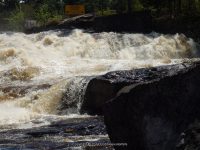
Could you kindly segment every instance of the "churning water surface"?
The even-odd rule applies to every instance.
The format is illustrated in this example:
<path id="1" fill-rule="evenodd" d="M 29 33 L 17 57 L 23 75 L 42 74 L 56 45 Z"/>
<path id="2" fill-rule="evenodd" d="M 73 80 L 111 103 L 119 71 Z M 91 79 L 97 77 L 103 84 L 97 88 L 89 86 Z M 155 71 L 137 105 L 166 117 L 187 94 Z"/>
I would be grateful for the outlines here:
<path id="1" fill-rule="evenodd" d="M 198 45 L 191 39 L 186 37 L 182 34 L 170 35 L 164 35 L 156 33 L 146 34 L 135 34 L 106 32 L 98 33 L 88 33 L 78 29 L 70 31 L 50 31 L 27 35 L 23 33 L 0 33 L 0 130 L 12 128 L 30 128 L 48 124 L 56 120 L 73 117 L 86 117 L 84 115 L 80 116 L 78 112 L 89 80 L 87 76 L 101 75 L 110 71 L 131 69 L 179 63 L 187 59 L 199 57 L 196 50 Z M 75 109 L 71 109 L 61 112 L 60 108 L 63 100 L 67 101 L 72 99 L 76 99 L 77 106 Z M 67 94 L 67 98 L 63 99 L 63 94 Z"/>

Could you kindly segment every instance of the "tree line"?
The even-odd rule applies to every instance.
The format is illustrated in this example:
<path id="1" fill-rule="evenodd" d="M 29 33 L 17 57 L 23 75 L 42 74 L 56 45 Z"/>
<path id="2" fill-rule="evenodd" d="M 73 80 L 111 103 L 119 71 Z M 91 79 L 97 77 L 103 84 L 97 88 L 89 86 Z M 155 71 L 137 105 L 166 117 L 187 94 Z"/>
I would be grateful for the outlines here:
<path id="1" fill-rule="evenodd" d="M 28 5 L 33 4 L 35 9 L 36 9 L 45 3 L 46 4 L 51 8 L 49 9 L 60 11 L 60 9 L 63 10 L 63 8 L 62 8 L 64 4 L 69 4 L 78 3 L 85 4 L 88 12 L 94 11 L 98 11 L 115 10 L 117 14 L 118 13 L 131 13 L 135 11 L 148 10 L 150 10 L 157 13 L 158 15 L 162 15 L 164 13 L 176 16 L 182 14 L 198 14 L 200 11 L 200 0 L 0 0 L 1 4 L 1 10 L 11 10 L 16 9 L 20 2 L 24 2 Z"/>
<path id="2" fill-rule="evenodd" d="M 200 13 L 200 0 L 0 0 L 0 20 L 3 16 L 11 24 L 15 24 L 16 27 L 24 25 L 24 19 L 33 19 L 38 21 L 41 25 L 45 25 L 51 22 L 57 22 L 68 16 L 64 12 L 64 6 L 67 4 L 84 4 L 86 8 L 86 13 L 96 13 L 96 15 L 101 15 L 122 14 L 129 14 L 133 13 L 137 11 L 147 11 L 151 12 L 152 16 L 155 17 L 170 16 L 171 18 L 175 18 L 181 16 L 198 16 Z"/>
<path id="3" fill-rule="evenodd" d="M 198 15 L 200 12 L 200 0 L 85 0 L 88 4 L 92 3 L 95 5 L 96 3 L 96 8 L 100 9 L 102 8 L 106 10 L 107 10 L 111 9 L 116 10 L 117 13 L 131 13 L 135 11 L 149 10 L 156 13 L 157 16 L 162 15 L 164 14 L 173 16 L 177 16 L 182 14 L 187 15 Z"/>

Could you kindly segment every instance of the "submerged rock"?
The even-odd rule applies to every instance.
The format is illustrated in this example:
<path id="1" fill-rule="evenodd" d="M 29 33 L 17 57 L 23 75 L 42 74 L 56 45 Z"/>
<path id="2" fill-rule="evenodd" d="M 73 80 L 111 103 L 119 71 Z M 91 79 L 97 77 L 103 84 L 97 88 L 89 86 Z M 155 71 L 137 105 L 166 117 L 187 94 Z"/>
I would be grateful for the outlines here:
<path id="1" fill-rule="evenodd" d="M 196 120 L 200 119 L 200 96 L 199 92 L 200 88 L 200 62 L 196 62 L 192 63 L 186 63 L 147 69 L 141 69 L 130 71 L 113 72 L 95 79 L 90 83 L 86 93 L 86 102 L 84 103 L 92 102 L 92 105 L 86 105 L 90 110 L 90 112 L 96 113 L 94 109 L 99 108 L 107 101 L 103 108 L 103 113 L 105 118 L 105 122 L 110 138 L 113 143 L 127 143 L 129 147 L 124 147 L 124 149 L 137 150 L 172 150 L 179 149 L 184 144 L 184 140 L 180 140 L 181 135 L 188 127 L 192 123 Z M 114 147 L 117 149 L 123 149 L 123 147 Z M 94 85 L 98 86 L 100 88 L 93 88 Z M 194 145 L 194 142 L 189 142 L 192 146 Z"/>

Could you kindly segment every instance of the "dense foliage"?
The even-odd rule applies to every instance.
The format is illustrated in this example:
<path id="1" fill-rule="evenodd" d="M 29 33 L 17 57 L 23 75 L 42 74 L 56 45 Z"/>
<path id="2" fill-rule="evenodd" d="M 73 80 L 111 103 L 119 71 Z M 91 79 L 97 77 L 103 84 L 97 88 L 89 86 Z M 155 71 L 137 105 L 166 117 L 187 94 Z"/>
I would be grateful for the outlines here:
<path id="1" fill-rule="evenodd" d="M 142 10 L 146 9 L 155 11 L 158 13 L 165 13 L 172 14 L 176 15 L 182 13 L 186 14 L 193 13 L 199 13 L 200 11 L 200 0 L 23 0 L 25 1 L 19 0 L 0 0 L 1 1 L 2 1 L 0 4 L 4 2 L 3 8 L 1 4 L 1 7 L 5 10 L 12 10 L 17 8 L 15 7 L 21 3 L 26 3 L 21 5 L 27 5 L 34 4 L 36 9 L 45 4 L 48 5 L 48 9 L 51 9 L 48 11 L 55 11 L 55 10 L 60 12 L 64 10 L 62 8 L 64 4 L 74 4 L 81 3 L 86 5 L 87 11 L 117 10 L 116 11 L 116 12 L 121 13 L 129 12 L 130 13 L 133 11 Z"/>
<path id="2" fill-rule="evenodd" d="M 0 22 L 2 16 L 12 24 L 14 23 L 21 26 L 25 19 L 33 19 L 38 21 L 42 25 L 46 25 L 50 22 L 58 21 L 67 16 L 64 12 L 64 8 L 65 4 L 84 4 L 86 7 L 86 13 L 96 13 L 96 15 L 107 15 L 119 13 L 131 13 L 137 11 L 145 11 L 147 10 L 151 12 L 154 17 L 168 16 L 173 19 L 181 16 L 198 16 L 200 13 L 200 0 L 0 0 Z"/>

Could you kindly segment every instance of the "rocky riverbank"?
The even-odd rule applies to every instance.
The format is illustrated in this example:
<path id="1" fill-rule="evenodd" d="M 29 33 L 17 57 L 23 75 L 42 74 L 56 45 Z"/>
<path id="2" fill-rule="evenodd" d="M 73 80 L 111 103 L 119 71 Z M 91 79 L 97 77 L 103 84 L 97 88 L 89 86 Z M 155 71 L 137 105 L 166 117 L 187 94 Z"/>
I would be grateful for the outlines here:
<path id="1" fill-rule="evenodd" d="M 41 126 L 43 127 L 37 127 L 29 129 L 15 129 L 0 131 L 1 136 L 0 139 L 0 149 L 11 150 L 19 150 L 23 149 L 36 150 L 41 149 L 50 150 L 54 149 L 67 150 L 81 149 L 86 150 L 93 150 L 91 149 L 100 150 L 113 150 L 105 128 L 102 117 L 86 117 L 84 118 L 75 118 L 61 119 L 57 121 L 52 122 L 51 125 Z"/>
<path id="2" fill-rule="evenodd" d="M 63 22 L 50 24 L 44 27 L 34 28 L 26 30 L 24 31 L 27 33 L 35 33 L 43 31 L 59 29 L 73 29 L 75 28 L 88 30 L 91 32 L 118 32 L 141 33 L 149 33 L 153 31 L 166 34 L 171 34 L 182 33 L 189 37 L 193 38 L 194 39 L 199 42 L 200 42 L 200 36 L 199 24 L 200 24 L 199 20 L 199 16 L 182 16 L 175 18 L 170 18 L 169 16 L 155 17 L 152 16 L 150 11 L 143 11 L 141 12 L 135 12 L 131 14 L 123 14 L 104 16 L 95 17 L 91 14 L 87 14 L 82 16 L 72 18 L 61 21 Z"/>

